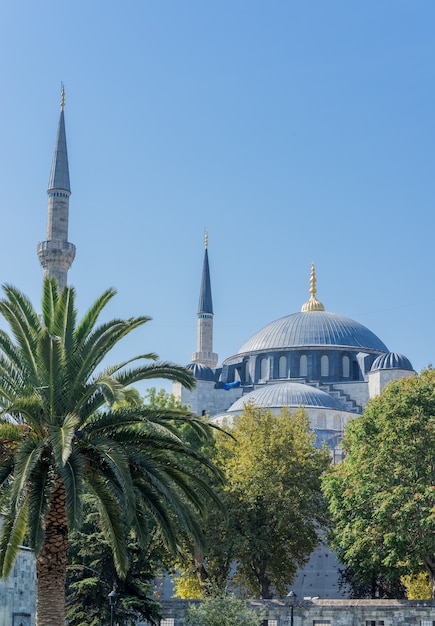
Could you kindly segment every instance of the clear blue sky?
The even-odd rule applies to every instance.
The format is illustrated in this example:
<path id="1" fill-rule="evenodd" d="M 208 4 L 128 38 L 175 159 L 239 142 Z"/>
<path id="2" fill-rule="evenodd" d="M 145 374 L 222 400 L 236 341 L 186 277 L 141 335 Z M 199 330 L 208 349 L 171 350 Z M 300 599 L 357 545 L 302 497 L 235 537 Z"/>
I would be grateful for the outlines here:
<path id="1" fill-rule="evenodd" d="M 435 55 L 435 2 L 431 0 L 299 0 L 153 0 L 96 1 L 4 0 L 0 6 L 0 52 L 2 95 L 0 102 L 0 198 L 2 233 L 0 282 L 15 284 L 39 304 L 42 275 L 36 253 L 37 242 L 45 239 L 47 211 L 46 192 L 58 119 L 61 80 L 66 88 L 66 122 L 72 189 L 69 240 L 77 245 L 77 256 L 69 274 L 69 283 L 76 286 L 81 313 L 107 286 L 117 287 L 118 295 L 109 308 L 111 316 L 150 315 L 154 320 L 125 343 L 123 356 L 154 350 L 164 359 L 186 364 L 196 344 L 196 312 L 202 263 L 204 228 L 208 229 L 215 317 L 215 349 L 222 359 L 235 353 L 252 334 L 272 320 L 299 310 L 308 297 L 310 263 L 316 261 L 319 298 L 329 311 L 346 315 L 366 325 L 394 351 L 405 353 L 418 371 L 434 360 L 434 345 Z"/>

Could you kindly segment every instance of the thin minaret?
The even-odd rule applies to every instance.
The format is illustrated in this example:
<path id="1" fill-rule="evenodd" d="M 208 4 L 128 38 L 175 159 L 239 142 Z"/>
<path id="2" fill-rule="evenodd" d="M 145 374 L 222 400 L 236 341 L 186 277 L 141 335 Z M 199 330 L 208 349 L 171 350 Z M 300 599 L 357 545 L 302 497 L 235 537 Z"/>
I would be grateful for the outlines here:
<path id="1" fill-rule="evenodd" d="M 69 198 L 71 194 L 70 185 L 64 115 L 65 99 L 65 91 L 62 83 L 60 108 L 61 109 L 53 158 L 48 188 L 48 215 L 46 241 L 38 243 L 38 256 L 44 271 L 44 277 L 56 277 L 60 291 L 67 285 L 67 273 L 74 259 L 76 249 L 74 244 L 68 242 Z"/>
<path id="2" fill-rule="evenodd" d="M 197 343 L 197 351 L 192 354 L 192 362 L 202 364 L 212 368 L 216 367 L 218 360 L 218 355 L 213 352 L 213 311 L 210 276 L 208 256 L 208 234 L 206 230 L 204 243 L 205 250 L 202 275 L 198 308 Z"/>

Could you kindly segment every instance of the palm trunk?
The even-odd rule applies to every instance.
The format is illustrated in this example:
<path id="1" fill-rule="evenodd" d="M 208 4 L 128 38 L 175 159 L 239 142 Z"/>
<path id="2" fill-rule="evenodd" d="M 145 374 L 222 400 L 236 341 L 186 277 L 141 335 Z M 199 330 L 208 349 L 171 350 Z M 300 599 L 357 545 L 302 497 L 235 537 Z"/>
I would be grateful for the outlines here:
<path id="1" fill-rule="evenodd" d="M 68 527 L 66 511 L 66 496 L 64 484 L 58 479 L 51 495 L 51 503 L 45 519 L 45 531 L 43 545 L 36 559 L 37 587 L 36 616 L 36 626 L 63 626 L 65 622 L 65 592 L 66 570 L 68 551 Z"/>

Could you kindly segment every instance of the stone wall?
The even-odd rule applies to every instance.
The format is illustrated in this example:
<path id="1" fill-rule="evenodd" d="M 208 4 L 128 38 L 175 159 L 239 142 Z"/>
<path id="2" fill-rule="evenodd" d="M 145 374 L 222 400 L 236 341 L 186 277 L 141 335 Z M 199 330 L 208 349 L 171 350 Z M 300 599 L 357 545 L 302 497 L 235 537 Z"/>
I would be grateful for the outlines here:
<path id="1" fill-rule="evenodd" d="M 36 581 L 35 562 L 33 552 L 29 549 L 21 548 L 18 556 L 16 560 L 11 574 L 7 580 L 0 580 L 0 626 L 35 626 L 36 596 Z"/>
<path id="2" fill-rule="evenodd" d="M 249 601 L 250 606 L 264 609 L 266 613 L 266 619 L 263 626 L 433 626 L 435 622 L 435 601 L 381 600 L 324 600 L 316 598 L 300 600 L 296 598 L 292 604 L 286 601 L 272 600 Z M 170 600 L 162 603 L 162 626 L 185 626 L 185 614 L 190 604 L 195 601 Z"/>

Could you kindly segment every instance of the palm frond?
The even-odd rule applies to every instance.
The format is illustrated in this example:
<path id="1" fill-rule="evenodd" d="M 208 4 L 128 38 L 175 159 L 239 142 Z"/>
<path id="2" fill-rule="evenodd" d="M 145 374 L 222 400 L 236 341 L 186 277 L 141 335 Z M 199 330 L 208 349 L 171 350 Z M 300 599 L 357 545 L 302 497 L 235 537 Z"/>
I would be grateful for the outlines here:
<path id="1" fill-rule="evenodd" d="M 11 512 L 6 516 L 0 531 L 0 572 L 2 577 L 8 577 L 11 572 L 20 546 L 22 545 L 27 525 L 28 512 L 26 503 L 22 503 L 17 511 Z"/>
<path id="2" fill-rule="evenodd" d="M 71 455 L 72 447 L 72 441 L 78 425 L 80 421 L 76 415 L 68 414 L 64 418 L 61 427 L 56 424 L 50 424 L 50 431 L 49 440 L 52 446 L 54 456 L 57 468 L 63 468 Z"/>
<path id="3" fill-rule="evenodd" d="M 67 497 L 66 503 L 69 528 L 74 529 L 80 526 L 82 518 L 82 514 L 84 478 L 84 461 L 82 457 L 79 453 L 73 452 L 69 457 L 64 466 L 58 470 L 61 477 L 65 485 Z"/>
<path id="4" fill-rule="evenodd" d="M 156 378 L 162 378 L 173 381 L 180 382 L 186 389 L 191 390 L 195 387 L 196 382 L 191 372 L 184 367 L 176 365 L 170 362 L 156 362 L 158 363 L 149 364 L 133 369 L 120 372 L 117 376 L 118 380 L 124 385 L 127 386 L 139 381 Z"/>
<path id="5" fill-rule="evenodd" d="M 113 552 L 115 565 L 118 575 L 122 578 L 126 575 L 128 567 L 128 561 L 126 547 L 125 526 L 119 499 L 113 493 L 110 489 L 108 483 L 96 475 L 88 476 L 88 484 L 92 491 L 95 497 L 95 504 L 99 512 L 102 531 Z"/>
<path id="6" fill-rule="evenodd" d="M 17 451 L 15 457 L 15 461 L 14 480 L 11 489 L 11 507 L 19 508 L 25 492 L 29 478 L 32 472 L 44 451 L 46 442 L 40 441 L 31 435 L 28 436 Z"/>
<path id="7" fill-rule="evenodd" d="M 108 289 L 98 298 L 88 310 L 77 326 L 74 336 L 79 350 L 86 341 L 90 333 L 92 332 L 100 314 L 109 301 L 116 295 L 116 290 L 112 289 Z"/>
<path id="8" fill-rule="evenodd" d="M 29 522 L 28 526 L 29 540 L 30 545 L 37 555 L 42 545 L 44 537 L 44 520 L 50 504 L 50 499 L 53 482 L 53 477 L 49 471 L 47 466 L 42 466 L 39 464 L 32 472 L 31 480 L 28 481 L 28 490 L 27 495 L 29 515 Z"/>
<path id="9" fill-rule="evenodd" d="M 58 299 L 58 285 L 57 281 L 53 278 L 44 280 L 43 284 L 42 305 L 41 304 L 42 312 L 42 318 L 44 322 L 45 327 L 52 333 L 52 327 L 56 303 Z"/>

